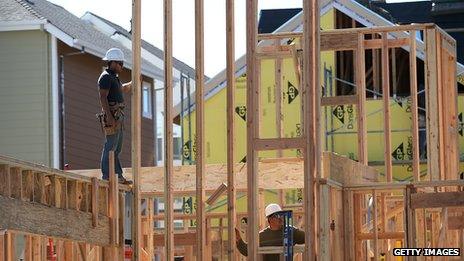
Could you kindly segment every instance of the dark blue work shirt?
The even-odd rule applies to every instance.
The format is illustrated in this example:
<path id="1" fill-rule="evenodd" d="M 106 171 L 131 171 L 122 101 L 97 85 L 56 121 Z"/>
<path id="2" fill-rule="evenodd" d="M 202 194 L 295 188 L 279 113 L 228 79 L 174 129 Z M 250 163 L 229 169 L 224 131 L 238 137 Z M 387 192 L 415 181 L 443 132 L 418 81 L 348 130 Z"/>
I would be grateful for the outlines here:
<path id="1" fill-rule="evenodd" d="M 123 103 L 124 101 L 122 90 L 122 84 L 117 75 L 115 72 L 109 69 L 105 69 L 107 70 L 103 71 L 98 80 L 98 85 L 100 90 L 101 89 L 109 90 L 108 97 L 107 95 L 108 103 L 111 105 L 115 103 Z"/>

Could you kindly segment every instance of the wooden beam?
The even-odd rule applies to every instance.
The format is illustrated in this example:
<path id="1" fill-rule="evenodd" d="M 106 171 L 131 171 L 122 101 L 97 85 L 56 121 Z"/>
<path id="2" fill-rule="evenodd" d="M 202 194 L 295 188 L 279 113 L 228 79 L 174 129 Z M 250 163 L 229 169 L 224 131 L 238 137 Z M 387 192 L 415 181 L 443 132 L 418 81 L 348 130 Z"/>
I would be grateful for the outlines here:
<path id="1" fill-rule="evenodd" d="M 381 53 L 382 69 L 382 89 L 384 122 L 384 149 L 385 169 L 385 173 L 387 182 L 392 182 L 392 167 L 391 144 L 391 124 L 390 117 L 391 119 L 390 106 L 390 83 L 389 60 L 388 35 L 387 33 L 382 33 L 382 49 Z"/>
<path id="2" fill-rule="evenodd" d="M 9 199 L 0 195 L 0 209 L 9 209 L 9 211 L 0 211 L 0 228 L 3 229 L 19 231 L 32 234 L 41 235 L 77 241 L 84 241 L 90 243 L 101 245 L 109 245 L 109 219 L 106 217 L 99 217 L 98 225 L 95 229 L 92 225 L 92 214 L 69 209 L 66 210 L 47 206 L 40 204 L 22 201 L 15 199 Z"/>
<path id="3" fill-rule="evenodd" d="M 376 190 L 374 190 L 372 191 L 373 203 L 373 228 L 374 240 L 373 238 L 374 244 L 374 260 L 378 260 L 379 259 L 378 246 L 379 237 L 378 224 L 378 217 L 377 212 L 378 214 L 378 208 L 377 195 Z"/>
<path id="4" fill-rule="evenodd" d="M 304 203 L 303 205 L 305 213 L 304 219 L 305 243 L 304 261 L 314 260 L 317 258 L 315 244 L 309 242 L 315 242 L 316 238 L 316 234 L 315 227 L 316 223 L 315 212 L 315 190 L 314 179 L 320 175 L 319 170 L 320 162 L 322 158 L 318 147 L 320 144 L 317 127 L 319 123 L 320 103 L 321 92 L 319 82 L 319 70 L 320 66 L 319 61 L 320 40 L 319 13 L 319 1 L 316 0 L 312 1 L 303 1 L 303 36 L 302 40 L 303 44 L 303 75 L 303 82 L 302 87 L 304 95 L 303 105 L 304 131 L 305 142 L 304 157 Z"/>
<path id="5" fill-rule="evenodd" d="M 419 129 L 418 106 L 418 94 L 417 78 L 416 45 L 416 31 L 410 31 L 410 45 L 409 58 L 410 80 L 411 106 L 412 118 L 412 148 L 413 160 L 412 164 L 414 181 L 419 181 L 420 177 L 419 140 Z"/>
<path id="6" fill-rule="evenodd" d="M 173 71 L 172 36 L 173 32 L 172 25 L 172 0 L 164 0 L 164 73 L 165 81 L 164 110 L 165 114 L 164 121 L 164 127 L 165 153 L 164 157 L 165 161 L 164 166 L 164 189 L 165 211 L 165 236 L 164 234 L 165 256 L 166 260 L 174 260 L 174 243 L 173 204 L 172 186 L 173 180 L 173 119 L 172 113 L 173 101 Z"/>
<path id="7" fill-rule="evenodd" d="M 350 104 L 357 104 L 358 102 L 358 96 L 356 95 L 344 95 L 346 96 L 342 96 L 322 97 L 321 100 L 321 106 L 332 106 Z"/>
<path id="8" fill-rule="evenodd" d="M 304 138 L 265 138 L 267 139 L 260 138 L 262 139 L 255 138 L 254 141 L 254 149 L 259 151 L 264 150 L 268 150 L 289 149 L 304 148 L 305 144 L 305 142 Z"/>
<path id="9" fill-rule="evenodd" d="M 246 58 L 247 66 L 247 141 L 247 196 L 247 204 L 248 220 L 247 231 L 248 253 L 247 261 L 251 261 L 258 260 L 258 255 L 259 239 L 258 235 L 259 221 L 257 209 L 259 208 L 257 199 L 258 191 L 258 167 L 257 160 L 258 154 L 255 149 L 254 142 L 256 138 L 259 138 L 259 112 L 259 91 L 260 87 L 257 72 L 258 63 L 256 58 L 257 34 L 257 0 L 251 0 L 246 2 L 246 24 L 247 54 Z"/>
<path id="10" fill-rule="evenodd" d="M 283 119 L 282 106 L 283 108 L 282 89 L 282 64 L 283 58 L 277 58 L 274 63 L 275 69 L 275 100 L 276 120 L 275 118 L 276 124 L 276 130 L 277 138 L 280 138 L 284 137 Z M 277 157 L 279 158 L 283 157 L 283 151 L 278 149 L 277 153 Z M 275 47 L 280 46 L 280 40 L 275 40 Z"/>
<path id="11" fill-rule="evenodd" d="M 411 195 L 411 209 L 422 208 L 439 208 L 443 207 L 464 206 L 464 192 L 460 191 L 458 192 L 449 192 L 427 193 L 415 193 Z"/>
<path id="12" fill-rule="evenodd" d="M 356 50 L 356 81 L 358 101 L 357 107 L 358 141 L 358 159 L 361 164 L 368 165 L 367 144 L 367 123 L 365 107 L 366 97 L 365 63 L 364 36 L 364 34 L 360 33 L 358 35 L 358 46 Z"/>
<path id="13" fill-rule="evenodd" d="M 404 46 L 408 46 L 410 42 L 410 38 L 400 38 L 396 39 L 387 39 L 387 43 L 386 44 L 388 48 L 399 48 Z M 372 39 L 368 40 L 364 40 L 364 46 L 366 50 L 369 49 L 381 49 L 384 44 L 382 39 Z"/>
<path id="14" fill-rule="evenodd" d="M 97 178 L 92 178 L 92 182 L 91 197 L 91 201 L 92 209 L 91 207 L 92 217 L 92 224 L 95 228 L 98 224 L 98 216 L 99 212 L 98 207 L 98 202 L 99 186 L 99 182 Z"/>
<path id="15" fill-rule="evenodd" d="M 405 233 L 401 231 L 399 232 L 383 232 L 377 233 L 377 239 L 384 239 L 382 240 L 389 239 L 396 239 L 401 240 L 399 239 L 404 239 Z M 359 233 L 358 232 L 357 237 L 359 240 L 374 240 L 375 238 L 375 234 L 373 233 Z"/>
<path id="16" fill-rule="evenodd" d="M 439 180 L 440 173 L 439 158 L 439 151 L 440 147 L 439 136 L 439 125 L 438 102 L 438 83 L 437 60 L 436 37 L 436 29 L 426 29 L 426 59 L 425 63 L 426 91 L 426 102 L 427 136 L 427 172 L 431 180 Z"/>
<path id="17" fill-rule="evenodd" d="M 0 164 L 0 195 L 7 196 L 5 197 L 9 197 L 11 196 L 10 179 L 10 169 L 9 165 L 4 164 Z"/>
<path id="18" fill-rule="evenodd" d="M 196 250 L 197 259 L 202 260 L 207 260 L 209 251 L 206 240 L 207 234 L 205 192 L 205 176 L 206 152 L 205 147 L 206 143 L 205 134 L 205 121 L 204 92 L 204 0 L 195 0 L 195 76 L 196 88 L 195 92 L 196 98 L 195 104 L 196 108 L 195 121 L 196 135 L 196 152 L 195 156 L 196 166 L 196 211 L 197 217 L 196 221 L 197 235 L 197 252 Z"/>
<path id="19" fill-rule="evenodd" d="M 173 234 L 174 236 L 174 240 L 176 243 L 176 245 L 181 246 L 196 245 L 196 232 L 189 232 L 185 233 L 177 233 Z M 154 240 L 153 238 L 154 247 L 164 247 L 164 240 L 163 242 L 164 235 L 160 234 L 154 234 Z"/>
<path id="20" fill-rule="evenodd" d="M 320 223 L 319 232 L 319 244 L 320 248 L 318 260 L 327 261 L 331 260 L 331 252 L 330 245 L 331 247 L 330 228 L 330 210 L 331 198 L 330 187 L 326 184 L 321 186 L 319 191 L 320 195 L 320 202 L 319 207 L 320 205 L 319 214 L 320 218 L 319 225 Z"/>
<path id="21" fill-rule="evenodd" d="M 131 73 L 132 79 L 131 120 L 131 161 L 134 185 L 133 183 L 132 230 L 132 238 L 133 256 L 134 260 L 139 260 L 141 255 L 140 250 L 142 245 L 141 242 L 141 220 L 140 216 L 141 210 L 140 205 L 141 201 L 140 194 L 141 154 L 141 131 L 142 127 L 141 122 L 141 83 L 140 79 L 141 75 L 141 0 L 132 0 L 132 26 L 131 30 L 132 40 L 132 69 Z"/>
<path id="22" fill-rule="evenodd" d="M 234 13 L 235 5 L 234 0 L 226 0 L 226 60 L 227 96 L 227 176 L 227 193 L 228 229 L 227 231 L 228 235 L 227 252 L 228 260 L 234 261 L 236 253 L 235 240 L 236 214 L 236 200 L 235 177 L 235 171 L 234 167 L 235 159 L 235 111 L 235 93 L 236 89 L 235 80 L 235 11 Z"/>
<path id="23" fill-rule="evenodd" d="M 222 194 L 226 191 L 228 186 L 224 183 L 222 183 L 210 196 L 205 202 L 206 202 L 206 204 L 210 205 L 210 206 L 216 202 Z"/>

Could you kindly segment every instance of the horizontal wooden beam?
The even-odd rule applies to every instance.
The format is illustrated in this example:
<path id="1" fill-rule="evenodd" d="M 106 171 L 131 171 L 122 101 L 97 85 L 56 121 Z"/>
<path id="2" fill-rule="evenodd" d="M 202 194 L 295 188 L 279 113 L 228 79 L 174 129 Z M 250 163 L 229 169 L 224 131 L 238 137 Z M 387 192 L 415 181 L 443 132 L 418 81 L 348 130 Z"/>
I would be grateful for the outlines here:
<path id="1" fill-rule="evenodd" d="M 174 242 L 176 246 L 196 245 L 196 233 L 194 232 L 188 232 L 186 233 L 174 233 Z M 164 234 L 154 234 L 154 238 L 153 243 L 154 243 L 154 247 L 164 247 Z"/>
<path id="2" fill-rule="evenodd" d="M 410 45 L 409 44 L 409 38 L 400 38 L 396 39 L 388 39 L 387 42 L 387 47 L 390 48 L 397 48 Z M 383 39 L 373 39 L 371 40 L 366 40 L 364 41 L 364 45 L 365 49 L 381 49 L 382 47 L 382 43 Z"/>
<path id="3" fill-rule="evenodd" d="M 98 225 L 93 228 L 92 221 L 92 214 L 90 213 L 68 209 L 66 210 L 47 206 L 37 203 L 27 202 L 15 199 L 0 196 L 0 225 L 0 229 L 13 230 L 31 234 L 42 235 L 49 237 L 84 242 L 102 246 L 106 246 L 110 244 L 110 233 L 109 218 L 104 216 L 99 216 Z"/>
<path id="4" fill-rule="evenodd" d="M 358 34 L 356 33 L 342 34 L 326 34 L 322 33 L 320 39 L 320 51 L 337 51 L 350 50 L 354 50 L 357 48 L 358 44 Z"/>
<path id="5" fill-rule="evenodd" d="M 449 192 L 427 193 L 415 193 L 411 195 L 411 209 L 422 208 L 438 208 L 447 207 L 464 206 L 464 192 L 460 191 L 461 192 Z"/>
<path id="6" fill-rule="evenodd" d="M 301 138 L 269 138 L 265 139 L 255 139 L 254 142 L 254 149 L 257 150 L 272 150 L 287 149 L 291 149 L 304 148 L 305 143 L 305 139 Z"/>
<path id="7" fill-rule="evenodd" d="M 350 104 L 356 104 L 357 102 L 357 95 L 345 95 L 343 96 L 323 97 L 321 99 L 321 106 L 332 106 Z"/>
<path id="8" fill-rule="evenodd" d="M 404 232 L 379 232 L 378 235 L 378 239 L 404 239 Z M 360 240 L 373 240 L 375 237 L 374 233 L 359 233 L 355 236 Z"/>

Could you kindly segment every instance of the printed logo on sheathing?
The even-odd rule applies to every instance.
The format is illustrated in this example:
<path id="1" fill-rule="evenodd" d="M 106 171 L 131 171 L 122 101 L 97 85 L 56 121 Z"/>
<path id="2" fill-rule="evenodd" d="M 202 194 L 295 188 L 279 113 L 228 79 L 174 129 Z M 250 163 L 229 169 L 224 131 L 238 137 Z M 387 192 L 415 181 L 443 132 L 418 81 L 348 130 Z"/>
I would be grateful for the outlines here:
<path id="1" fill-rule="evenodd" d="M 246 106 L 242 105 L 243 106 L 236 106 L 235 111 L 238 116 L 243 120 L 246 121 L 246 118 L 247 110 Z"/>

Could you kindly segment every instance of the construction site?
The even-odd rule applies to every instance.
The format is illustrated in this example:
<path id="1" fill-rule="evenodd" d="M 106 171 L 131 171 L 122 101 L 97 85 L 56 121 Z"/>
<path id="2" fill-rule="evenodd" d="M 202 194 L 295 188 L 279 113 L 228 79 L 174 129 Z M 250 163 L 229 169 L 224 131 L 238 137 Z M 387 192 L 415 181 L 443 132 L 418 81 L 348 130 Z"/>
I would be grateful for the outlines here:
<path id="1" fill-rule="evenodd" d="M 458 60 L 457 40 L 435 23 L 392 23 L 353 0 L 304 0 L 300 11 L 270 32 L 258 31 L 258 0 L 246 0 L 246 55 L 235 60 L 235 0 L 225 0 L 226 68 L 212 79 L 205 79 L 204 0 L 195 0 L 195 74 L 177 77 L 173 72 L 180 63 L 173 59 L 173 0 L 163 0 L 164 44 L 161 70 L 146 69 L 149 61 L 141 36 L 142 0 L 133 0 L 129 50 L 121 47 L 131 70 L 120 72 L 132 83 L 125 130 L 130 133 L 127 154 L 130 164 L 123 172 L 128 182 L 121 182 L 114 148 L 108 154 L 109 180 L 102 179 L 102 170 L 96 168 L 66 167 L 66 163 L 87 155 L 74 155 L 72 141 L 67 140 L 67 147 L 55 147 L 67 160 L 38 160 L 0 150 L 0 261 L 17 261 L 194 260 L 464 260 L 464 166 L 460 150 L 464 148 L 462 133 L 464 101 L 459 92 L 464 85 L 464 67 Z M 96 56 L 99 50 L 86 47 L 89 42 L 72 35 L 69 42 L 56 31 L 63 30 L 45 11 L 46 0 L 0 0 L 0 4 L 20 7 L 46 24 L 34 24 L 52 42 L 57 68 L 55 89 L 58 94 L 70 81 L 64 69 L 72 66 L 70 61 L 86 51 Z M 147 146 L 142 140 L 146 133 L 144 98 L 145 83 L 149 77 L 162 78 L 164 117 L 162 144 L 162 164 L 145 165 Z M 275 244 L 262 244 L 260 231 L 268 228 L 276 212 L 281 221 L 282 240 Z M 13 37 L 26 24 L 0 20 L 0 57 L 7 57 L 5 32 Z M 54 121 L 56 113 L 49 124 L 58 135 L 71 135 L 70 124 L 65 128 Z M 428 256 L 425 250 L 420 255 L 398 254 L 395 249 L 431 249 L 437 252 Z M 10 81 L 0 73 L 0 96 L 4 96 Z M 174 104 L 173 99 L 176 83 L 181 87 L 181 98 Z M 179 149 L 176 144 L 173 126 L 180 126 Z M 268 215 L 270 203 L 278 204 L 281 209 Z M 0 144 L 12 139 L 4 135 L 0 126 Z M 238 247 L 239 242 L 246 242 L 246 257 Z M 297 241 L 295 231 L 302 232 L 304 245 Z M 92 79 L 92 95 L 96 97 L 96 79 Z M 175 150 L 180 150 L 181 158 L 175 158 Z M 0 105 L 4 115 L 11 112 Z M 100 147 L 94 154 L 100 160 Z M 97 17 L 86 14 L 90 22 Z M 8 62 L 14 69 L 16 62 Z"/>

